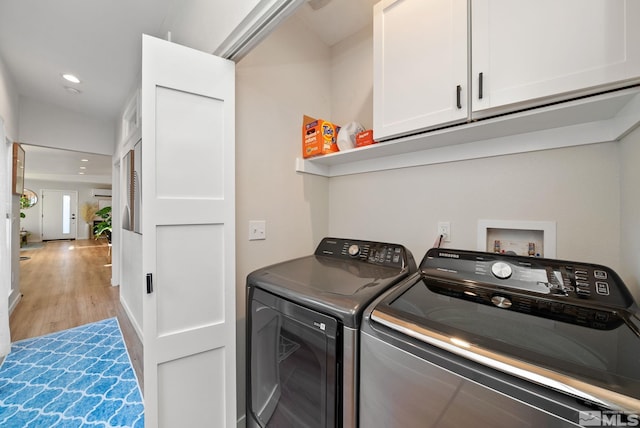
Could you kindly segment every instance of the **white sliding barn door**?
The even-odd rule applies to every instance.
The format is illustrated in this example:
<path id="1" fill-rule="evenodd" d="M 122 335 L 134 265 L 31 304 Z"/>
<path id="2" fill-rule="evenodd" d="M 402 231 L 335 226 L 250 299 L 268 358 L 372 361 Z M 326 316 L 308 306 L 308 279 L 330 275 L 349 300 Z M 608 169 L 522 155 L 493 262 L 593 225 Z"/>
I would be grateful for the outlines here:
<path id="1" fill-rule="evenodd" d="M 234 62 L 144 35 L 142 70 L 142 200 L 143 270 L 147 278 L 146 293 L 143 299 L 145 427 L 236 427 L 235 276 L 235 146 L 235 67 Z"/>

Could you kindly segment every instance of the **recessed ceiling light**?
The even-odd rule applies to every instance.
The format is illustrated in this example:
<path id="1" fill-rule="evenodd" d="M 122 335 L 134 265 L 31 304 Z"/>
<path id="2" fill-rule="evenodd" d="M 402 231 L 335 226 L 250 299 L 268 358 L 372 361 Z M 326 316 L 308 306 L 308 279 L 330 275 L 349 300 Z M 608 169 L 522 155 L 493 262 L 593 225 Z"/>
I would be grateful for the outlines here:
<path id="1" fill-rule="evenodd" d="M 81 91 L 75 88 L 67 86 L 64 86 L 65 89 L 69 92 L 73 94 L 79 94 L 83 91 Z"/>
<path id="2" fill-rule="evenodd" d="M 72 74 L 63 74 L 62 77 L 66 80 L 73 83 L 80 83 L 80 79 L 74 75 Z"/>
<path id="3" fill-rule="evenodd" d="M 81 167 L 79 168 L 83 170 L 87 168 L 83 166 L 81 166 Z"/>
<path id="4" fill-rule="evenodd" d="M 85 173 L 84 172 L 80 172 L 77 174 L 81 175 L 85 175 Z"/>
<path id="5" fill-rule="evenodd" d="M 81 162 L 89 162 L 89 160 L 87 159 L 81 159 Z"/>

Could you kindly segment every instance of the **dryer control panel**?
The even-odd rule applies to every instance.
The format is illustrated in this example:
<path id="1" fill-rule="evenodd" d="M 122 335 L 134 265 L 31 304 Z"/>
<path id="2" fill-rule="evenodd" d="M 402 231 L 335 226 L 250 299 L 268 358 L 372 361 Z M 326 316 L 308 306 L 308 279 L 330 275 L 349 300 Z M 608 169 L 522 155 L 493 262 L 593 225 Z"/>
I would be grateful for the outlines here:
<path id="1" fill-rule="evenodd" d="M 594 305 L 612 308 L 629 308 L 633 303 L 633 299 L 623 282 L 613 270 L 604 266 L 577 262 L 530 257 L 447 249 L 430 249 L 419 267 L 427 277 L 439 278 L 452 282 L 465 283 L 471 286 L 488 287 L 498 296 L 507 292 L 540 297 L 559 302 L 575 301 L 579 305 Z"/>
<path id="2" fill-rule="evenodd" d="M 396 244 L 367 241 L 345 239 L 337 238 L 324 238 L 318 246 L 314 254 L 320 256 L 349 260 L 356 260 L 381 266 L 386 266 L 401 269 L 410 265 L 413 261 L 409 251 L 404 246 Z"/>

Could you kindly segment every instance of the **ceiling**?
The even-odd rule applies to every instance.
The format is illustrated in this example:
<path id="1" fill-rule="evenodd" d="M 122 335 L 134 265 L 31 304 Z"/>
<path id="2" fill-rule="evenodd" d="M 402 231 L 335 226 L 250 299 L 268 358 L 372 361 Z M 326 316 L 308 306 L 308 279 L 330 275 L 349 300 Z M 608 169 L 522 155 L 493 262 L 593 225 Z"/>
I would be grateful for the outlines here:
<path id="1" fill-rule="evenodd" d="M 372 24 L 373 20 L 373 5 L 381 0 L 310 0 L 296 11 L 294 18 L 302 19 L 309 30 L 313 32 L 328 46 L 332 46 L 347 37 L 357 32 L 366 26 Z M 322 7 L 318 9 L 313 9 L 314 4 Z"/>
<path id="2" fill-rule="evenodd" d="M 96 184 L 111 184 L 112 158 L 108 156 L 79 152 L 22 144 L 25 154 L 25 178 L 29 180 L 36 180 L 78 182 Z"/>
<path id="3" fill-rule="evenodd" d="M 20 95 L 62 106 L 71 110 L 103 119 L 115 118 L 124 104 L 127 95 L 132 89 L 141 64 L 141 33 L 147 33 L 158 37 L 169 6 L 169 0 L 53 0 L 0 0 L 0 54 L 11 73 Z M 80 78 L 81 83 L 76 85 L 65 81 L 60 76 L 64 73 L 71 73 Z M 64 89 L 65 85 L 77 88 L 82 93 L 73 94 Z"/>
<path id="4" fill-rule="evenodd" d="M 208 46 L 202 35 L 207 34 L 207 27 L 220 18 L 209 0 L 0 0 L 0 55 L 13 78 L 19 95 L 99 119 L 115 121 L 135 85 L 141 65 L 141 33 L 163 38 L 178 31 L 172 40 L 190 40 L 186 44 L 204 51 L 213 52 L 217 46 Z M 307 27 L 329 46 L 334 44 L 372 22 L 372 6 L 379 0 L 310 0 L 299 7 L 292 19 L 302 19 Z M 54 155 L 52 151 L 27 149 L 27 173 L 49 176 L 59 173 L 69 176 L 77 175 L 74 153 L 68 153 L 71 159 L 67 162 L 56 157 L 56 167 L 51 161 Z M 61 79 L 63 73 L 73 73 L 82 83 L 74 84 Z M 197 16 L 199 7 L 203 15 L 184 26 L 184 16 Z M 74 88 L 81 93 L 73 93 L 64 87 Z M 180 28 L 171 28 L 175 22 L 180 22 Z"/>

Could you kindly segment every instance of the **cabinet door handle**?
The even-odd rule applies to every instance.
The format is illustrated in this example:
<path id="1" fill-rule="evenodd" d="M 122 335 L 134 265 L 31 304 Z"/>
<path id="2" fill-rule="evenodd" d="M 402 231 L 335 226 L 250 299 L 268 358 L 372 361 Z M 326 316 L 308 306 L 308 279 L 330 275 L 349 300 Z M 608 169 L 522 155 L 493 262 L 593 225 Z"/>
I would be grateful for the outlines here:
<path id="1" fill-rule="evenodd" d="M 479 99 L 483 99 L 483 72 L 480 72 L 479 75 L 479 90 L 478 97 Z"/>
<path id="2" fill-rule="evenodd" d="M 456 104 L 458 109 L 460 109 L 462 108 L 461 101 L 461 92 L 462 90 L 461 85 L 457 85 L 456 90 Z"/>

